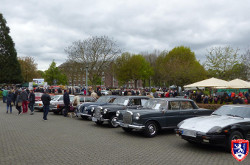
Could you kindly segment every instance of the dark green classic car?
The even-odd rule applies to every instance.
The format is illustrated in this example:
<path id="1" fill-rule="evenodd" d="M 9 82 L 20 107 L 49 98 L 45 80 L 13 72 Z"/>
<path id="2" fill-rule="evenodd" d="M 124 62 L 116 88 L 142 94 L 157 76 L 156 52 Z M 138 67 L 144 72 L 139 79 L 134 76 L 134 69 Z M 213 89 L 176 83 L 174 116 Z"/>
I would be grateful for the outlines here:
<path id="1" fill-rule="evenodd" d="M 134 129 L 139 130 L 143 130 L 143 131 L 147 137 L 153 137 L 157 134 L 159 130 L 164 129 L 172 129 L 176 128 L 178 124 L 185 119 L 198 116 L 210 115 L 214 111 L 206 109 L 201 109 L 196 105 L 194 101 L 190 99 L 178 98 L 154 98 L 156 99 L 151 99 L 146 102 L 142 109 L 138 110 L 134 109 L 127 110 L 122 112 L 123 111 L 117 111 L 116 115 L 118 119 L 117 123 L 122 127 L 125 132 L 130 132 Z"/>

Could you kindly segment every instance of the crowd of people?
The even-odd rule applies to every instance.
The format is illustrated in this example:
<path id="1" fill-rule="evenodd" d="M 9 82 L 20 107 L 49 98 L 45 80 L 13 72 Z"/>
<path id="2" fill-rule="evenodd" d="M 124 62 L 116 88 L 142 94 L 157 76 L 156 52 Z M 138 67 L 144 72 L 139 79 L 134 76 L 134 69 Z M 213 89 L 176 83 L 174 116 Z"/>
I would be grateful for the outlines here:
<path id="1" fill-rule="evenodd" d="M 27 113 L 29 108 L 31 112 L 30 114 L 32 115 L 34 114 L 34 110 L 35 96 L 34 92 L 40 92 L 46 94 L 48 101 L 48 93 L 63 94 L 65 99 L 64 100 L 66 107 L 70 104 L 69 101 L 68 95 L 73 94 L 79 94 L 82 92 L 83 95 L 89 95 L 97 99 L 102 95 L 100 87 L 96 91 L 91 88 L 87 90 L 84 88 L 74 88 L 70 87 L 65 90 L 60 88 L 45 88 L 39 87 L 29 90 L 26 88 L 16 88 L 10 87 L 4 89 L 2 93 L 3 97 L 3 102 L 6 103 L 7 110 L 6 113 L 12 113 L 12 106 L 15 106 L 18 111 L 19 116 L 22 113 Z M 248 91 L 235 93 L 235 92 L 228 93 L 224 92 L 223 94 L 217 95 L 219 94 L 208 95 L 204 94 L 202 90 L 198 91 L 186 91 L 181 95 L 185 98 L 189 98 L 192 99 L 198 103 L 211 104 L 250 104 L 250 96 Z M 113 95 L 121 95 L 125 96 L 134 95 L 140 95 L 147 96 L 151 98 L 160 98 L 158 97 L 164 98 L 180 96 L 180 93 L 175 89 L 169 89 L 165 88 L 156 90 L 155 89 L 151 90 L 147 88 L 143 89 L 117 89 L 113 90 L 105 89 Z M 44 118 L 46 121 L 46 114 Z M 66 112 L 67 114 L 67 107 Z"/>

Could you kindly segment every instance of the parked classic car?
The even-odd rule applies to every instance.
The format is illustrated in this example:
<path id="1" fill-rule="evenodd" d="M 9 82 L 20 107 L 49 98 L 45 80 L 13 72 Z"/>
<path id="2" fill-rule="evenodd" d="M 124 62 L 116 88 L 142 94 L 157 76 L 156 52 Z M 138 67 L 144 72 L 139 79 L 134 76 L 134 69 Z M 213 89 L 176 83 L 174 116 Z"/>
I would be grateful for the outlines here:
<path id="1" fill-rule="evenodd" d="M 185 120 L 178 124 L 178 128 L 176 130 L 176 134 L 181 136 L 185 140 L 191 143 L 203 143 L 221 145 L 225 146 L 229 151 L 231 147 L 231 140 L 238 139 L 243 139 L 250 140 L 250 105 L 224 105 L 215 111 L 209 116 L 198 117 Z"/>
<path id="2" fill-rule="evenodd" d="M 40 99 L 40 101 L 35 101 L 34 108 L 35 109 L 39 111 L 43 111 L 43 103 Z M 54 99 L 55 97 L 55 95 L 50 95 L 51 99 L 51 103 Z"/>
<path id="3" fill-rule="evenodd" d="M 62 102 L 59 103 L 55 106 L 57 107 L 52 108 L 52 110 L 54 113 L 55 114 L 63 114 L 63 112 L 65 108 L 65 104 Z M 83 103 L 91 103 L 96 101 L 96 99 L 94 97 L 88 96 L 79 95 L 81 105 Z M 76 108 L 76 106 L 73 106 L 73 99 L 72 101 L 70 97 L 71 104 L 70 102 L 69 112 L 75 112 Z"/>
<path id="4" fill-rule="evenodd" d="M 95 107 L 92 111 L 94 111 L 92 119 L 95 123 L 99 125 L 103 124 L 104 120 L 108 122 L 110 127 L 117 127 L 119 126 L 116 121 L 117 120 L 116 113 L 118 110 L 123 111 L 121 110 L 132 109 L 137 109 L 142 108 L 142 107 L 146 102 L 149 98 L 150 97 L 142 96 L 121 96 L 114 101 L 113 104 L 109 104 Z"/>
<path id="5" fill-rule="evenodd" d="M 115 114 L 118 116 L 118 124 L 122 127 L 125 132 L 130 132 L 134 129 L 139 130 L 143 130 L 144 134 L 148 137 L 152 137 L 156 136 L 159 130 L 164 129 L 171 129 L 176 128 L 177 124 L 183 120 L 189 118 L 197 116 L 205 115 L 209 115 L 214 111 L 206 109 L 199 109 L 193 100 L 181 98 L 155 98 L 147 101 L 142 110 L 128 110 L 124 112 L 119 111 Z"/>
<path id="6" fill-rule="evenodd" d="M 81 104 L 80 106 L 76 108 L 75 112 L 77 117 L 83 117 L 81 118 L 86 119 L 92 116 L 92 112 L 91 111 L 92 107 L 96 106 L 100 106 L 105 105 L 109 103 L 113 103 L 116 98 L 120 96 L 109 95 L 111 96 L 101 96 L 96 102 L 86 103 Z"/>
<path id="7" fill-rule="evenodd" d="M 52 110 L 56 109 L 58 104 L 62 104 L 63 102 L 63 95 L 55 95 L 53 99 L 53 100 L 50 101 L 50 107 L 49 105 L 50 111 L 54 111 Z M 71 103 L 73 101 L 74 97 L 74 95 L 69 95 L 70 101 Z"/>

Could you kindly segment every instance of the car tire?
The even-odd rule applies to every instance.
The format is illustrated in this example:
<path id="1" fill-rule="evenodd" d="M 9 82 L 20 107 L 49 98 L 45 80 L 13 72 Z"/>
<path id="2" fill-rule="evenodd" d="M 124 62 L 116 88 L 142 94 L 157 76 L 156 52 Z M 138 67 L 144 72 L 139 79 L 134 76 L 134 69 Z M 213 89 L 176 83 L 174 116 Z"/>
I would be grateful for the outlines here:
<path id="1" fill-rule="evenodd" d="M 122 127 L 122 128 L 124 131 L 130 133 L 128 132 L 132 132 L 133 129 L 132 128 L 128 128 Z"/>
<path id="2" fill-rule="evenodd" d="M 109 123 L 109 126 L 113 128 L 117 128 L 119 125 L 117 122 L 116 124 L 117 118 L 114 114 L 110 119 L 108 123 Z"/>
<path id="3" fill-rule="evenodd" d="M 103 121 L 100 121 L 98 120 L 94 122 L 98 125 L 102 125 L 103 123 Z"/>
<path id="4" fill-rule="evenodd" d="M 58 112 L 52 112 L 56 115 L 58 115 L 60 113 Z"/>
<path id="5" fill-rule="evenodd" d="M 158 131 L 158 129 L 159 129 L 157 124 L 155 122 L 151 121 L 149 121 L 148 123 L 147 121 L 145 128 L 144 133 L 146 137 L 153 137 L 157 135 Z"/>
<path id="6" fill-rule="evenodd" d="M 237 131 L 233 131 L 235 132 L 232 132 L 228 138 L 227 143 L 227 144 L 226 148 L 228 152 L 231 152 L 231 141 L 237 139 L 244 139 L 244 138 L 241 132 Z"/>
<path id="7" fill-rule="evenodd" d="M 89 118 L 86 116 L 82 116 L 81 115 L 82 119 L 87 120 Z"/>

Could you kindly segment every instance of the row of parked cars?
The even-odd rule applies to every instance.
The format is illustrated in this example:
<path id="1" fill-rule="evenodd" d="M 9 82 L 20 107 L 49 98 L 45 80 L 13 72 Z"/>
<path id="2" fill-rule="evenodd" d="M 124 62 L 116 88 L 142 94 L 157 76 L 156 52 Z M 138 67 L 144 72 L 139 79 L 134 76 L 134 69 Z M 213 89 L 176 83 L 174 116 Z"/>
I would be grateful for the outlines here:
<path id="1" fill-rule="evenodd" d="M 155 98 L 151 99 L 145 96 L 121 96 L 109 95 L 100 97 L 97 101 L 93 102 L 89 101 L 84 102 L 75 109 L 76 116 L 84 119 L 88 119 L 94 122 L 98 125 L 108 123 L 110 127 L 115 128 L 120 126 L 126 132 L 131 132 L 134 130 L 140 130 L 148 137 L 153 137 L 157 135 L 160 130 L 167 129 L 175 129 L 176 135 L 180 136 L 185 140 L 191 143 L 201 143 L 222 145 L 229 149 L 231 148 L 231 140 L 238 139 L 245 139 L 250 140 L 250 105 L 225 105 L 215 111 L 207 109 L 200 109 L 193 100 L 182 98 Z"/>

